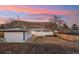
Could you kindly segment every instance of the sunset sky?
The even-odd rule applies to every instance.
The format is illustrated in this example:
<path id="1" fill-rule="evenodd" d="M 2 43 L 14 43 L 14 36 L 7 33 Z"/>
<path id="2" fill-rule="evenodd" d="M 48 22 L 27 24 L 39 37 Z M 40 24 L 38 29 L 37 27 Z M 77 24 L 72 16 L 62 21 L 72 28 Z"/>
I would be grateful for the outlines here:
<path id="1" fill-rule="evenodd" d="M 63 17 L 63 19 L 67 24 L 68 25 L 70 26 L 75 23 L 79 25 L 79 6 L 75 5 L 70 5 L 72 6 L 68 5 L 63 6 L 65 5 L 60 6 L 62 5 L 57 6 L 53 5 L 3 5 L 5 6 L 1 5 L 0 6 L 0 23 L 4 23 L 3 19 L 8 20 L 10 18 L 17 18 L 18 14 L 20 18 L 20 20 L 30 21 L 37 22 L 45 22 L 49 21 L 50 18 L 52 18 L 52 15 L 62 15 Z M 6 18 L 8 19 L 5 19 Z"/>

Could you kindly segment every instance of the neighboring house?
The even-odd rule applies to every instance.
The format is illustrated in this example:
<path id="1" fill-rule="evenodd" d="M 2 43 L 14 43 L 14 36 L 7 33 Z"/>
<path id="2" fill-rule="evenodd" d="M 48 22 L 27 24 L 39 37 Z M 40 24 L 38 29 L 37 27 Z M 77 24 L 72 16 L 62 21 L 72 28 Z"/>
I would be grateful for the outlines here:
<path id="1" fill-rule="evenodd" d="M 57 29 L 58 32 L 63 34 L 69 31 L 70 30 L 68 26 L 65 24 L 63 26 L 59 26 Z"/>
<path id="2" fill-rule="evenodd" d="M 79 35 L 79 28 L 77 24 L 73 24 L 71 28 L 70 29 L 66 34 L 77 35 Z"/>
<path id="3" fill-rule="evenodd" d="M 25 29 L 17 28 L 13 28 L 11 29 L 0 29 L 0 32 L 3 32 L 4 33 L 4 37 L 3 37 L 6 42 L 26 42 L 29 38 L 30 40 L 32 36 L 30 32 Z"/>

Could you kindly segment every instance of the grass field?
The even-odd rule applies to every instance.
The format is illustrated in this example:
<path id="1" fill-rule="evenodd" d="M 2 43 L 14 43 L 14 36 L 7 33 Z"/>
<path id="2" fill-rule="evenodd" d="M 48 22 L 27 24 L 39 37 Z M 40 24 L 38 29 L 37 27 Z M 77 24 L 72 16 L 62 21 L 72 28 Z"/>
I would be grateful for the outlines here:
<path id="1" fill-rule="evenodd" d="M 75 48 L 67 47 L 65 47 L 58 45 L 46 43 L 7 43 L 5 44 L 0 44 L 0 53 L 3 54 L 11 53 L 12 54 L 65 54 L 68 53 L 66 54 L 71 53 L 79 53 L 79 49 Z"/>

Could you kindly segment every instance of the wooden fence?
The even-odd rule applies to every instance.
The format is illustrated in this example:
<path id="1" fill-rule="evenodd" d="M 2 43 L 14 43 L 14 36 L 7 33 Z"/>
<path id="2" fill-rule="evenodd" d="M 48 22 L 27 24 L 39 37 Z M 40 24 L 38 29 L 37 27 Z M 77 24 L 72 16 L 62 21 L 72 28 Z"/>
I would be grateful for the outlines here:
<path id="1" fill-rule="evenodd" d="M 78 42 L 79 40 L 79 35 L 75 35 L 63 34 L 57 34 L 57 36 L 66 40 L 71 41 Z"/>

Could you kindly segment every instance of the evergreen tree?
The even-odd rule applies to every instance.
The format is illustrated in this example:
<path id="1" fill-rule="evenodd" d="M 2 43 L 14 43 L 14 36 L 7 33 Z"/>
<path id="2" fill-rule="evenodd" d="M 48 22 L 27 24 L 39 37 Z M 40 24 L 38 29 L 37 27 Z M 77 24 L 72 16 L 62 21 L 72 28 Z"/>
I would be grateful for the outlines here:
<path id="1" fill-rule="evenodd" d="M 73 30 L 78 30 L 79 28 L 77 24 L 73 24 L 71 28 Z"/>

